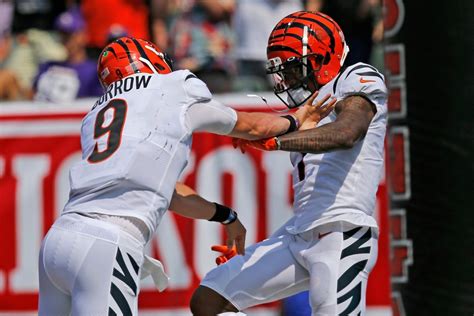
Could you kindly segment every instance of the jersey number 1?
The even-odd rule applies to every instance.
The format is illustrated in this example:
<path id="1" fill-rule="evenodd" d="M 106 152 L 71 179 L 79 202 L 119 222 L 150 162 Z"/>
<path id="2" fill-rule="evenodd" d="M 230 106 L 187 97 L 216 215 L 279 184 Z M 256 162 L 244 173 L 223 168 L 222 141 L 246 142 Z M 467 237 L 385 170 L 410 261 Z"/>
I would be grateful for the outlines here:
<path id="1" fill-rule="evenodd" d="M 127 104 L 125 100 L 121 99 L 113 99 L 103 108 L 98 112 L 94 127 L 94 139 L 96 140 L 104 136 L 107 136 L 107 147 L 103 150 L 99 150 L 98 142 L 96 141 L 93 152 L 88 158 L 88 162 L 93 163 L 97 163 L 103 161 L 113 155 L 119 147 L 121 143 L 122 133 L 125 121 L 127 109 Z M 109 109 L 113 109 L 113 118 L 108 124 L 104 126 L 104 123 L 106 119 L 105 114 Z"/>

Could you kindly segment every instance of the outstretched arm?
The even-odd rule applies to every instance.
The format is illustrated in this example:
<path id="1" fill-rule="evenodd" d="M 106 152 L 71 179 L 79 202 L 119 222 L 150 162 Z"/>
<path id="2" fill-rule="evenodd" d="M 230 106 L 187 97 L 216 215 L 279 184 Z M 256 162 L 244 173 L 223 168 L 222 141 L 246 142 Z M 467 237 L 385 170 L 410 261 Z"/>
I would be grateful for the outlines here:
<path id="1" fill-rule="evenodd" d="M 169 209 L 174 212 L 182 216 L 195 219 L 203 219 L 221 222 L 221 223 L 225 224 L 228 219 L 229 213 L 224 214 L 227 210 L 227 208 L 211 202 L 201 197 L 190 187 L 182 183 L 177 183 L 170 204 Z M 227 245 L 229 249 L 235 244 L 237 248 L 237 253 L 244 254 L 246 229 L 239 220 L 237 217 L 234 221 L 228 224 L 224 225 L 226 231 L 227 241 Z"/>
<path id="2" fill-rule="evenodd" d="M 296 128 L 304 123 L 309 121 L 314 123 L 314 121 L 326 116 L 332 110 L 335 100 L 328 101 L 331 95 L 327 95 L 322 99 L 313 105 L 313 103 L 319 92 L 315 92 L 308 100 L 305 105 L 301 107 L 295 112 L 292 115 L 296 121 L 296 126 L 290 126 L 290 120 L 280 116 L 272 114 L 255 112 L 251 113 L 243 112 L 237 112 L 237 121 L 232 131 L 228 136 L 250 140 L 258 139 L 281 135 L 287 132 L 292 128 Z"/>
<path id="3" fill-rule="evenodd" d="M 255 112 L 247 112 L 237 111 L 225 106 L 214 100 L 194 104 L 186 113 L 186 124 L 191 132 L 202 131 L 250 140 L 272 137 L 296 130 L 303 123 L 313 123 L 328 114 L 332 109 L 335 100 L 328 101 L 330 94 L 313 105 L 313 102 L 317 95 L 316 92 L 308 101 L 306 105 L 300 108 L 289 117 L 285 118 L 274 114 Z"/>
<path id="4" fill-rule="evenodd" d="M 172 197 L 169 207 L 170 210 L 182 216 L 195 219 L 208 219 L 212 218 L 216 211 L 215 204 L 203 198 L 194 191 L 193 189 L 186 185 L 178 182 L 175 187 L 175 190 Z"/>
<path id="5" fill-rule="evenodd" d="M 365 136 L 371 121 L 376 111 L 374 106 L 369 101 L 362 97 L 358 96 L 351 96 L 337 103 L 336 106 L 337 119 L 333 122 L 320 127 L 291 133 L 278 137 L 280 145 L 280 150 L 289 151 L 294 151 L 310 153 L 320 153 L 340 149 L 347 149 L 352 148 L 357 141 Z"/>
<path id="6" fill-rule="evenodd" d="M 338 115 L 336 120 L 320 127 L 301 130 L 276 137 L 253 141 L 247 141 L 244 147 L 253 147 L 264 150 L 279 150 L 309 153 L 320 153 L 340 149 L 347 149 L 352 148 L 357 141 L 365 136 L 371 121 L 376 111 L 375 107 L 371 102 L 360 96 L 350 96 L 336 104 L 335 110 Z"/>

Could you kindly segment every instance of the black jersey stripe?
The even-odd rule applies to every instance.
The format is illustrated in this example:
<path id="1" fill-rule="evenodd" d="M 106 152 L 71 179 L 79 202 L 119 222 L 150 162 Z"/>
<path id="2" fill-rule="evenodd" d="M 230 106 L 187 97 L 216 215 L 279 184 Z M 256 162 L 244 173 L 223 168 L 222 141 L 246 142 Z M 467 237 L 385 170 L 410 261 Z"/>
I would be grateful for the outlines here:
<path id="1" fill-rule="evenodd" d="M 304 158 L 306 154 L 307 153 L 301 153 L 302 157 L 301 161 L 299 162 L 297 166 L 298 166 L 298 172 L 299 180 L 300 182 L 305 179 L 305 167 Z"/>
<path id="2" fill-rule="evenodd" d="M 196 75 L 192 74 L 188 74 L 185 79 L 186 82 L 188 79 L 197 78 Z"/>
<path id="3" fill-rule="evenodd" d="M 132 68 L 135 73 L 140 72 L 134 63 L 134 62 L 132 58 L 129 50 L 126 44 L 120 39 L 116 40 L 116 42 L 124 49 L 126 53 L 131 66 L 132 66 Z"/>
<path id="4" fill-rule="evenodd" d="M 362 69 L 365 68 L 369 68 L 369 69 L 374 71 L 374 72 L 378 73 L 378 72 L 374 67 L 364 64 L 363 65 L 359 65 L 354 67 L 349 71 L 345 77 L 346 80 L 347 78 L 350 74 L 356 70 Z M 383 81 L 383 78 L 382 79 Z"/>
<path id="5" fill-rule="evenodd" d="M 365 66 L 371 69 L 376 72 L 379 72 L 378 69 L 377 70 L 374 66 L 366 64 L 365 65 Z"/>
<path id="6" fill-rule="evenodd" d="M 335 95 L 336 91 L 338 82 L 339 79 L 346 69 L 344 66 L 340 71 L 335 80 L 333 87 L 333 92 Z"/>
<path id="7" fill-rule="evenodd" d="M 361 72 L 355 73 L 361 76 L 374 76 L 380 78 L 383 82 L 384 80 L 382 76 L 382 75 L 377 72 L 369 71 L 371 72 Z"/>

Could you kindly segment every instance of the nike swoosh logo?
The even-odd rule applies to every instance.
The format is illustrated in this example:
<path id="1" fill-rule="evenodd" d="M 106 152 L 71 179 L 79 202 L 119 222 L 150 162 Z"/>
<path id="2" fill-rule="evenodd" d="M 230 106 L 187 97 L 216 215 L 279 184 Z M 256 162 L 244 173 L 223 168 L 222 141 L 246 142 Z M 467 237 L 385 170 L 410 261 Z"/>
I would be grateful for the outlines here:
<path id="1" fill-rule="evenodd" d="M 360 83 L 364 83 L 375 82 L 375 80 L 366 80 L 362 77 L 360 77 Z"/>

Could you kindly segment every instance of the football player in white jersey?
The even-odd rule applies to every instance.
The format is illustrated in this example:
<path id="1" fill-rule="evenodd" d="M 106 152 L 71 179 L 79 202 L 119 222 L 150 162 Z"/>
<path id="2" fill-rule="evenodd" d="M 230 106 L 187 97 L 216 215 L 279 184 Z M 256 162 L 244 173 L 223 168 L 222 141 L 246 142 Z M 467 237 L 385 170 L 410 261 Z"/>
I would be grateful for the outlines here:
<path id="1" fill-rule="evenodd" d="M 360 63 L 344 68 L 343 63 L 348 51 L 342 31 L 333 19 L 321 13 L 301 11 L 288 15 L 277 24 L 270 35 L 267 50 L 268 60 L 267 71 L 274 79 L 274 91 L 288 107 L 293 108 L 304 104 L 315 90 L 320 92 L 318 98 L 330 92 L 338 99 L 334 111 L 317 124 L 303 126 L 303 130 L 257 141 L 238 141 L 238 145 L 244 149 L 249 146 L 265 150 L 289 150 L 293 166 L 294 216 L 266 240 L 247 248 L 244 256 L 237 256 L 208 272 L 191 299 L 191 309 L 194 315 L 214 315 L 224 311 L 230 312 L 281 299 L 305 290 L 310 291 L 310 303 L 313 315 L 365 315 L 365 295 L 368 276 L 376 261 L 378 230 L 374 213 L 376 194 L 383 170 L 384 143 L 387 115 L 387 92 L 383 75 L 371 65 Z"/>
<path id="2" fill-rule="evenodd" d="M 296 130 L 297 126 L 312 115 L 328 113 L 326 107 L 307 107 L 291 116 L 282 117 L 268 114 L 238 112 L 215 101 L 204 83 L 187 70 L 172 71 L 171 60 L 152 43 L 139 39 L 123 37 L 108 45 L 98 59 L 98 74 L 105 91 L 82 121 L 81 132 L 82 159 L 70 169 L 70 196 L 61 215 L 55 222 L 43 241 L 39 258 L 39 315 L 50 316 L 80 315 L 89 316 L 118 315 L 137 315 L 140 273 L 151 273 L 158 288 L 166 287 L 167 279 L 159 262 L 143 255 L 144 246 L 152 237 L 165 211 L 170 209 L 183 216 L 219 222 L 225 225 L 229 249 L 234 243 L 238 253 L 243 254 L 245 246 L 245 229 L 231 208 L 204 200 L 188 187 L 177 181 L 188 160 L 193 132 L 202 131 L 251 139 L 273 136 Z"/>

